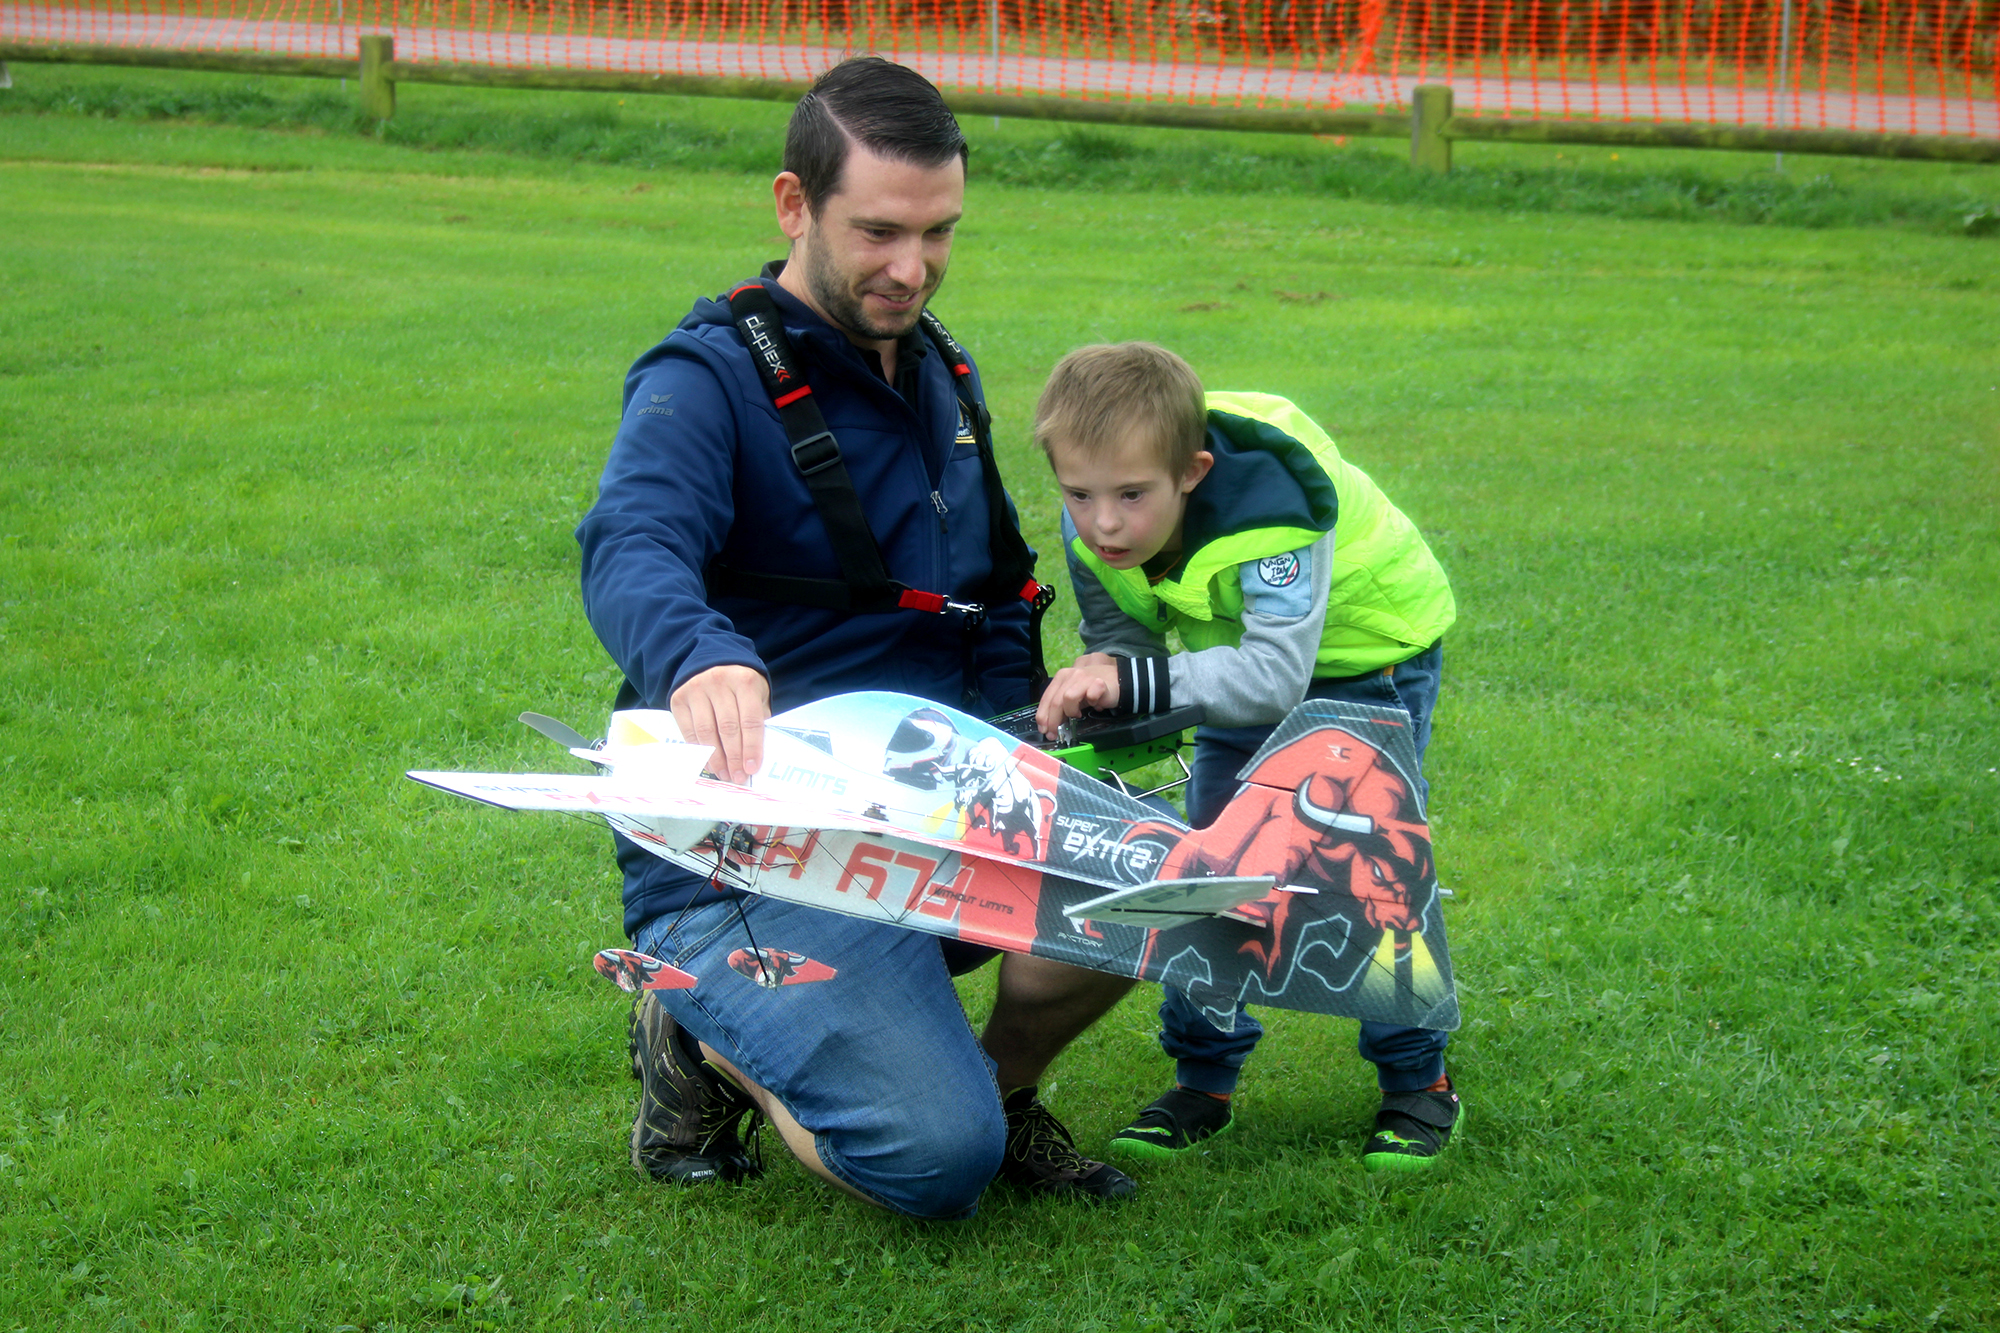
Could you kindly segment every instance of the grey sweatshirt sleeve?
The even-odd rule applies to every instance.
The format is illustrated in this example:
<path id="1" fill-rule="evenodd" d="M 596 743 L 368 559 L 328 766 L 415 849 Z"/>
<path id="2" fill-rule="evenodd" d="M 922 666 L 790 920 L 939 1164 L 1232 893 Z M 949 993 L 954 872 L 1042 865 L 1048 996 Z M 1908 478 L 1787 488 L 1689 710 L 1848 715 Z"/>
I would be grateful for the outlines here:
<path id="1" fill-rule="evenodd" d="M 1239 647 L 1222 646 L 1176 654 L 1169 659 L 1170 698 L 1175 705 L 1201 704 L 1208 725 L 1230 727 L 1277 724 L 1302 700 L 1311 681 L 1328 610 L 1334 535 L 1330 531 L 1310 546 L 1279 556 L 1238 566 L 1245 597 L 1244 630 Z"/>

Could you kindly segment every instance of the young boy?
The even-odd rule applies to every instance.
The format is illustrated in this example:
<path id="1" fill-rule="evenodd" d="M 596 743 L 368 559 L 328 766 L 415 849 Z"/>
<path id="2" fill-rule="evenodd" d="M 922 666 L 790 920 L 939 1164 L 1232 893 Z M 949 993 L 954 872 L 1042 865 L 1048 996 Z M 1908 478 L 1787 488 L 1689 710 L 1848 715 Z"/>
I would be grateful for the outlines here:
<path id="1" fill-rule="evenodd" d="M 1150 343 L 1080 348 L 1056 365 L 1038 403 L 1034 434 L 1050 461 L 1065 501 L 1063 529 L 1086 654 L 1054 677 L 1038 706 L 1038 722 L 1048 734 L 1086 708 L 1133 714 L 1199 702 L 1207 723 L 1198 729 L 1186 804 L 1190 825 L 1206 828 L 1236 792 L 1235 776 L 1279 722 L 1306 696 L 1407 709 L 1419 760 L 1425 748 L 1440 677 L 1440 637 L 1456 617 L 1447 578 L 1416 529 L 1296 406 L 1272 394 L 1208 393 L 1184 360 Z M 1132 1157 L 1180 1154 L 1231 1125 L 1230 1094 L 1263 1028 L 1246 1013 L 1225 1033 L 1170 987 L 1160 1008 L 1162 1046 L 1177 1062 L 1177 1083 L 1110 1140 L 1113 1151 Z M 1428 1168 L 1450 1140 L 1460 1107 L 1444 1068 L 1445 1032 L 1362 1023 L 1359 1053 L 1377 1065 L 1383 1100 L 1362 1160 L 1370 1171 Z M 1182 652 L 1168 654 L 1167 629 L 1180 637 Z"/>

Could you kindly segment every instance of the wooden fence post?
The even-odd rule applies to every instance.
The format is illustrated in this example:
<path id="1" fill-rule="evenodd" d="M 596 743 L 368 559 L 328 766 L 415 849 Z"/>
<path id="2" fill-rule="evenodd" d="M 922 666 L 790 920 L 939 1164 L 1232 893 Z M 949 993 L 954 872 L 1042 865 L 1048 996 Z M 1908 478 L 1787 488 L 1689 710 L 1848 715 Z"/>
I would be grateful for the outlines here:
<path id="1" fill-rule="evenodd" d="M 1411 165 L 1416 168 L 1448 173 L 1451 166 L 1451 141 L 1440 132 L 1453 113 L 1453 92 L 1449 86 L 1423 85 L 1415 88 L 1412 95 L 1410 124 L 1411 132 Z"/>
<path id="2" fill-rule="evenodd" d="M 394 40 L 391 35 L 363 35 L 359 40 L 359 86 L 360 108 L 364 117 L 378 121 L 385 121 L 393 117 L 395 109 L 395 83 L 388 70 L 394 58 Z"/>

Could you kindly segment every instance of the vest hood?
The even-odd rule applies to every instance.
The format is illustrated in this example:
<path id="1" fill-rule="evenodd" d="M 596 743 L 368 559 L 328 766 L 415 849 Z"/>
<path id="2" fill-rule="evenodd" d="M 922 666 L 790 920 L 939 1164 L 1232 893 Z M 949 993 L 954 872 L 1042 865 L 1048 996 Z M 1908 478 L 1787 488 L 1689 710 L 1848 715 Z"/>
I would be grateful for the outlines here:
<path id="1" fill-rule="evenodd" d="M 1221 537 L 1259 529 L 1302 529 L 1320 532 L 1333 530 L 1338 512 L 1337 490 L 1323 467 L 1299 441 L 1269 422 L 1213 408 L 1209 409 L 1206 448 L 1216 456 L 1216 465 L 1189 497 L 1183 520 L 1183 549 L 1193 553 Z"/>

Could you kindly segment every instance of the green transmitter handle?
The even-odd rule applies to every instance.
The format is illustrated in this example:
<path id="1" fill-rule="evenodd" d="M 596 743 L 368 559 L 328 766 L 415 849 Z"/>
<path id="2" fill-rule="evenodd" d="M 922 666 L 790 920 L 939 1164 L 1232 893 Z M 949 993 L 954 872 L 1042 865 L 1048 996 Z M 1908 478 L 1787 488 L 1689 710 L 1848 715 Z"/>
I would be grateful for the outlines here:
<path id="1" fill-rule="evenodd" d="M 1120 717 L 1082 717 L 1067 725 L 1061 737 L 1052 741 L 1042 736 L 1034 724 L 1035 710 L 1031 705 L 988 719 L 990 724 L 1099 780 L 1123 787 L 1118 776 L 1176 756 L 1184 743 L 1186 731 L 1203 721 L 1203 709 L 1197 704 L 1154 714 Z"/>

